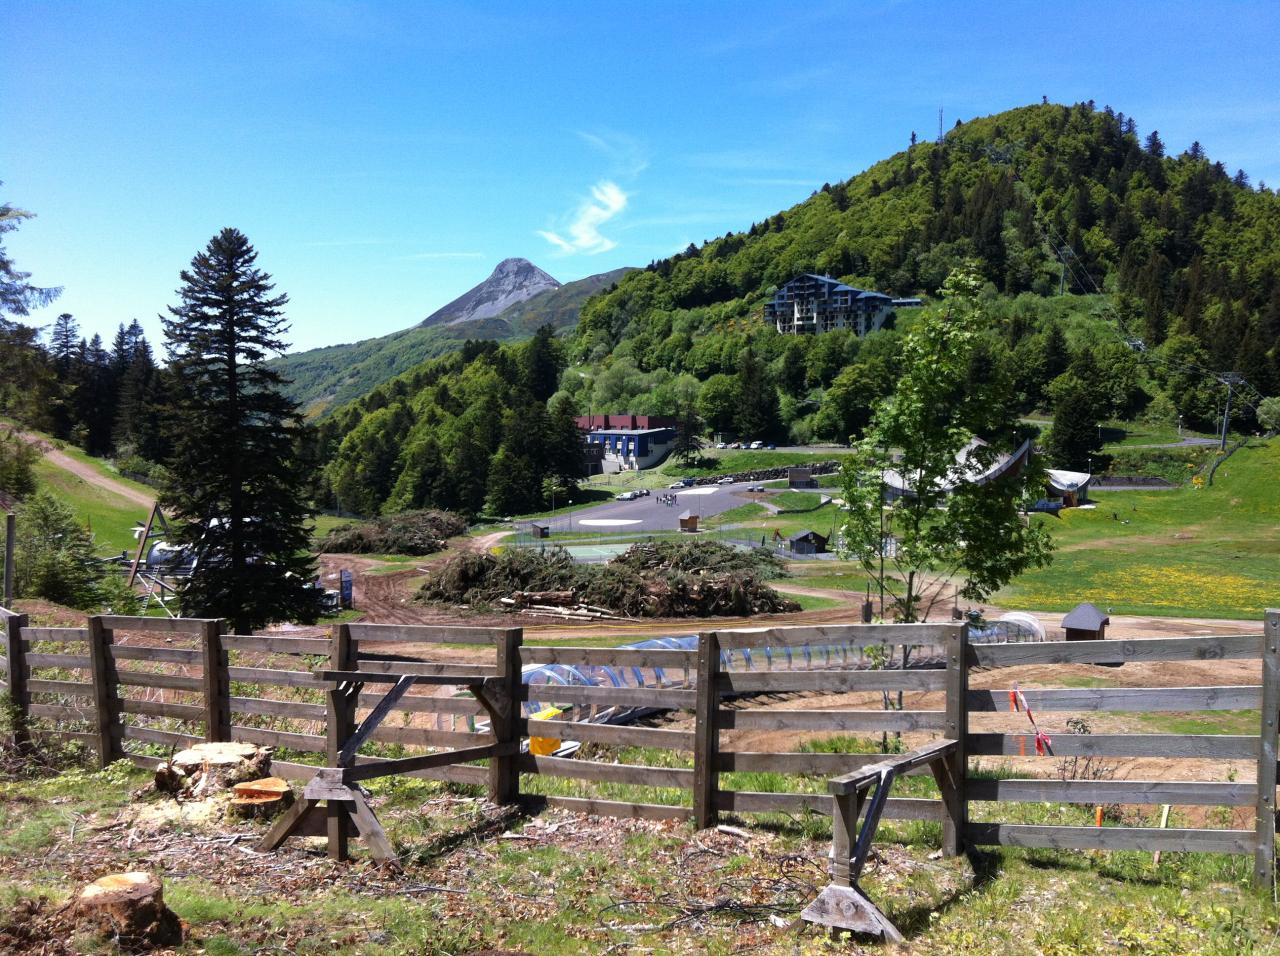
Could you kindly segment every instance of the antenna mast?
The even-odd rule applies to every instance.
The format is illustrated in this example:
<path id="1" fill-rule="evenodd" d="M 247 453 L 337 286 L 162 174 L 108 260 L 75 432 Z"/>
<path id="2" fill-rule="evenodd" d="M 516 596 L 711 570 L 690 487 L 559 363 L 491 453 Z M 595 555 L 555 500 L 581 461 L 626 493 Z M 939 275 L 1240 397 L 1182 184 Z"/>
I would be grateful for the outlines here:
<path id="1" fill-rule="evenodd" d="M 943 108 L 940 106 L 938 113 L 938 138 L 937 142 L 941 144 L 944 136 L 943 119 Z"/>

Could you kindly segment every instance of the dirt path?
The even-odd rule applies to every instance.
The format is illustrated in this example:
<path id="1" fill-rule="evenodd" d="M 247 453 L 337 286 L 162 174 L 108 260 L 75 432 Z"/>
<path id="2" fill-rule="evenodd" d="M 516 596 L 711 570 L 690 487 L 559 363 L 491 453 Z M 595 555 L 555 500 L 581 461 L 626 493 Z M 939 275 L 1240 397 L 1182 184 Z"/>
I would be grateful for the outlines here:
<path id="1" fill-rule="evenodd" d="M 150 508 L 156 500 L 154 495 L 123 483 L 103 474 L 93 467 L 75 459 L 56 449 L 45 439 L 37 435 L 8 427 L 12 433 L 38 450 L 46 460 L 57 467 L 77 476 L 87 483 L 108 491 L 144 508 Z"/>

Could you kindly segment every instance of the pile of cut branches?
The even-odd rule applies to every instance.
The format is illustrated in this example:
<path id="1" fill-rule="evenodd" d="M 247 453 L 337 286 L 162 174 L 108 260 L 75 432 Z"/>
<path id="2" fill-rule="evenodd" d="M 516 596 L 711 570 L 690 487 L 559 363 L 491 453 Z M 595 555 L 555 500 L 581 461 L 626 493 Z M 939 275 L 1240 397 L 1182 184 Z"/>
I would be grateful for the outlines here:
<path id="1" fill-rule="evenodd" d="M 468 524 L 462 516 L 449 512 L 433 510 L 419 510 L 402 512 L 363 522 L 339 526 L 331 530 L 321 541 L 318 547 L 319 553 L 398 554 L 421 556 L 443 551 L 448 539 L 464 533 Z"/>
<path id="2" fill-rule="evenodd" d="M 458 554 L 435 569 L 419 591 L 420 601 L 471 606 L 503 606 L 509 609 L 560 616 L 691 617 L 731 616 L 798 611 L 799 606 L 770 587 L 763 579 L 783 573 L 780 563 L 769 552 L 745 552 L 712 542 L 652 542 L 637 544 L 605 565 L 577 565 L 565 550 L 555 547 L 547 551 L 511 550 L 498 554 Z"/>

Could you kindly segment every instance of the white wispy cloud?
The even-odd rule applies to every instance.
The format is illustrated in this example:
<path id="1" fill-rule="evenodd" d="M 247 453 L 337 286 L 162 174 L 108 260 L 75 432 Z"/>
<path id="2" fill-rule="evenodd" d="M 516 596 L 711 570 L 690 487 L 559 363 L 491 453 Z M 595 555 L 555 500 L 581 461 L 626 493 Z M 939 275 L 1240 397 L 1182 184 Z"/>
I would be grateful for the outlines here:
<path id="1" fill-rule="evenodd" d="M 582 201 L 565 230 L 567 237 L 555 231 L 539 230 L 538 234 L 548 241 L 561 253 L 567 255 L 580 253 L 590 255 L 606 252 L 616 247 L 617 242 L 601 234 L 600 227 L 623 211 L 627 206 L 628 196 L 615 182 L 603 180 L 591 188 L 591 199 Z"/>

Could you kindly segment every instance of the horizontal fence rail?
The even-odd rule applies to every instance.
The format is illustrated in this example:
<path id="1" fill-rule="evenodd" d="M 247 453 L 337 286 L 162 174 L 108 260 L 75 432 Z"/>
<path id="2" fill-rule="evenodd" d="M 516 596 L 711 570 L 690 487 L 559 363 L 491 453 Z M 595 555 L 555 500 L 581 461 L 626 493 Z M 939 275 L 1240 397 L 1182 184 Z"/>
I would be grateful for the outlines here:
<path id="1" fill-rule="evenodd" d="M 733 629 L 627 648 L 524 646 L 520 629 L 450 626 L 343 624 L 327 638 L 223 634 L 222 621 L 96 616 L 82 628 L 30 627 L 26 618 L 0 608 L 0 685 L 16 702 L 15 744 L 57 740 L 85 745 L 103 765 L 121 757 L 155 767 L 164 751 L 206 740 L 236 740 L 274 748 L 273 772 L 289 780 L 312 780 L 320 766 L 336 766 L 339 745 L 402 677 L 415 682 L 385 710 L 383 722 L 352 745 L 412 748 L 409 756 L 354 755 L 352 780 L 394 773 L 486 788 L 501 803 L 521 794 L 521 776 L 581 781 L 584 795 L 523 793 L 543 805 L 611 816 L 715 823 L 721 813 L 832 813 L 833 799 L 820 782 L 881 765 L 884 754 L 761 750 L 751 733 L 910 735 L 954 745 L 942 761 L 901 771 L 936 778 L 943 798 L 888 797 L 882 804 L 884 818 L 942 822 L 944 851 L 953 853 L 968 844 L 1073 849 L 1184 850 L 1254 855 L 1257 882 L 1273 880 L 1280 679 L 1280 613 L 1268 611 L 1263 634 L 1072 642 L 969 643 L 964 624 L 835 625 Z M 1051 742 L 1055 758 L 1149 758 L 1243 762 L 1257 767 L 1253 780 L 1061 779 L 981 774 L 969 762 L 1036 757 L 1036 732 L 970 731 L 970 718 L 1009 714 L 1024 704 L 1040 715 L 1215 712 L 1259 713 L 1259 734 L 1062 733 L 1059 720 Z M 1252 661 L 1261 662 L 1261 684 L 1177 687 L 1125 686 L 1020 688 L 1015 706 L 1009 686 L 971 690 L 970 674 L 1027 666 Z M 1198 806 L 1254 809 L 1255 829 L 1053 826 L 969 819 L 969 808 L 1024 804 Z M 800 790 L 774 791 L 774 782 L 733 785 L 743 774 L 804 781 Z M 431 661 L 430 649 L 453 645 L 483 659 Z M 665 714 L 674 725 L 645 727 L 636 717 Z M 835 702 L 804 699 L 821 694 L 862 695 Z M 654 797 L 615 800 L 630 787 Z M 342 697 L 346 680 L 362 686 Z"/>

